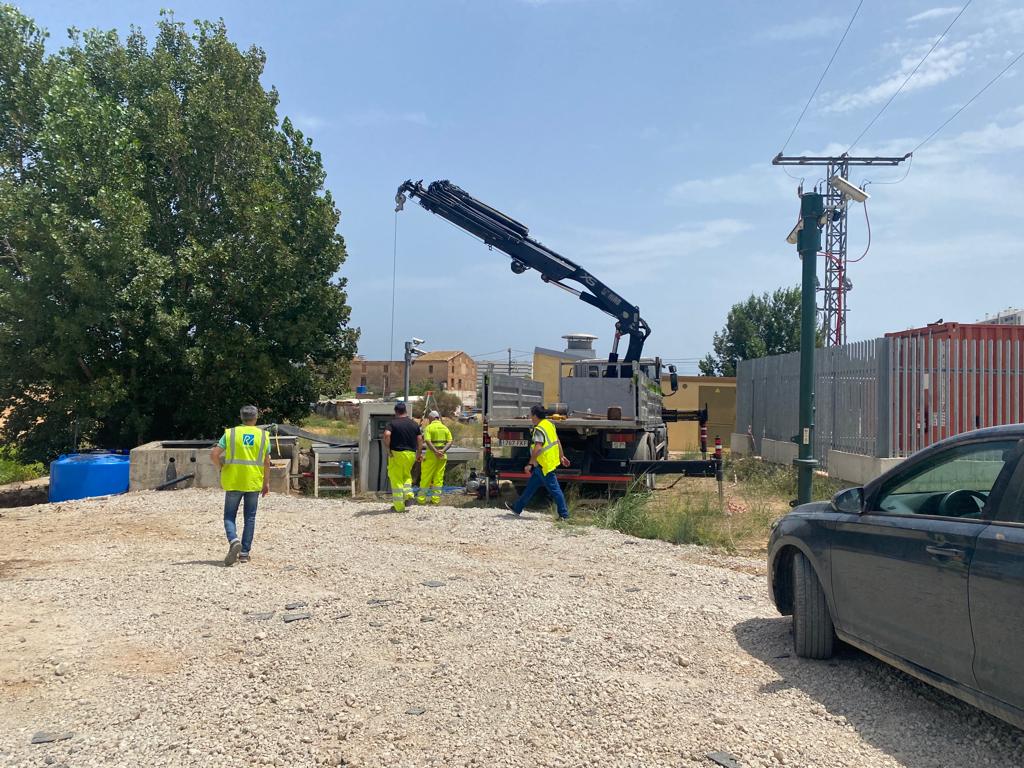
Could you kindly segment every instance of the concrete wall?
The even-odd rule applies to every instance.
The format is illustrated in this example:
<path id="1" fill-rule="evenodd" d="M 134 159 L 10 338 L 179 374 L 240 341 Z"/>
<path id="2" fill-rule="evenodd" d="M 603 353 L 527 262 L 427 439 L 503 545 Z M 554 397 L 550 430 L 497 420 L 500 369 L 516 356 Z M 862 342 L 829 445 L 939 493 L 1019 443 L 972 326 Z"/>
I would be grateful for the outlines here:
<path id="1" fill-rule="evenodd" d="M 730 437 L 729 446 L 732 455 L 737 456 L 748 456 L 754 454 L 754 450 L 751 437 L 746 434 L 731 433 Z"/>
<path id="2" fill-rule="evenodd" d="M 130 456 L 129 491 L 152 490 L 167 480 L 168 467 L 172 464 L 174 473 L 179 476 L 195 472 L 196 477 L 177 484 L 174 488 L 220 488 L 220 476 L 210 457 L 211 446 L 199 447 L 165 447 L 162 442 L 156 441 L 132 449 Z M 287 459 L 273 459 L 270 477 L 272 493 L 288 493 L 291 461 Z"/>
<path id="3" fill-rule="evenodd" d="M 879 476 L 904 460 L 899 458 L 882 458 L 833 450 L 829 450 L 828 459 L 828 475 L 832 477 L 861 485 L 865 484 Z"/>
<path id="4" fill-rule="evenodd" d="M 533 380 L 544 384 L 544 400 L 545 404 L 560 402 L 560 362 L 576 359 L 568 357 L 564 358 L 535 349 L 533 361 Z"/>
<path id="5" fill-rule="evenodd" d="M 761 457 L 766 461 L 773 463 L 785 465 L 792 465 L 794 459 L 796 459 L 798 454 L 798 447 L 795 443 L 788 441 L 782 441 L 765 438 L 762 441 Z"/>

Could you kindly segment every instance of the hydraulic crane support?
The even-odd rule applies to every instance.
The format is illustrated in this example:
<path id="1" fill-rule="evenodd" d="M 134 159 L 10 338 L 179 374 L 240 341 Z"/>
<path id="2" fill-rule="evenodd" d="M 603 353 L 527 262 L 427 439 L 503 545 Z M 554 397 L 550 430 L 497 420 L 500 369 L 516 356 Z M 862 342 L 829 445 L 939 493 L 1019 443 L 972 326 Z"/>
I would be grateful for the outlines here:
<path id="1" fill-rule="evenodd" d="M 526 226 L 478 200 L 448 180 L 434 181 L 425 188 L 422 183 L 409 180 L 400 186 L 396 195 L 396 211 L 401 211 L 407 198 L 417 198 L 420 205 L 480 239 L 490 247 L 499 249 L 512 258 L 511 268 L 514 273 L 521 274 L 530 269 L 537 270 L 542 280 L 565 290 L 615 318 L 615 339 L 609 359 L 610 363 L 618 362 L 618 339 L 624 335 L 630 338 L 623 362 L 630 363 L 640 360 L 645 342 L 652 331 L 639 314 L 639 310 L 577 264 L 563 257 L 530 237 Z M 572 281 L 583 287 L 579 291 L 562 281 Z"/>

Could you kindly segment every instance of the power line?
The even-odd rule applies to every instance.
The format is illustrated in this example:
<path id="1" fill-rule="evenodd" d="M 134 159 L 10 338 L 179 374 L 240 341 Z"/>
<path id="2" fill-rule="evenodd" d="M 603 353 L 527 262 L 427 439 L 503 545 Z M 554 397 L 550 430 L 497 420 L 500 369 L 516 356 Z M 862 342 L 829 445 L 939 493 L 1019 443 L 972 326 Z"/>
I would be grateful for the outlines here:
<path id="1" fill-rule="evenodd" d="M 924 62 L 936 48 L 956 22 L 971 4 L 972 0 L 968 0 L 939 37 L 935 41 L 931 47 L 922 59 L 918 63 L 903 82 L 861 132 L 847 150 L 847 155 L 853 149 L 904 88 L 917 72 Z"/>
<path id="2" fill-rule="evenodd" d="M 783 146 L 781 151 L 783 154 L 809 107 L 820 86 L 827 74 L 839 51 L 851 27 L 859 12 L 864 0 L 860 0 L 851 18 L 830 59 L 792 129 Z"/>
<path id="3" fill-rule="evenodd" d="M 927 143 L 966 108 L 978 98 L 992 85 L 998 80 L 1024 56 L 1024 50 L 1005 67 L 969 100 L 940 125 L 919 144 L 912 150 L 911 154 L 916 152 Z"/>
<path id="4" fill-rule="evenodd" d="M 894 180 L 884 180 L 878 181 L 872 180 L 868 180 L 863 183 L 863 188 L 866 188 L 868 184 L 873 184 L 888 185 L 899 184 L 907 178 L 912 167 L 913 159 L 913 153 L 910 153 L 908 157 L 908 162 L 905 173 L 898 179 Z"/>

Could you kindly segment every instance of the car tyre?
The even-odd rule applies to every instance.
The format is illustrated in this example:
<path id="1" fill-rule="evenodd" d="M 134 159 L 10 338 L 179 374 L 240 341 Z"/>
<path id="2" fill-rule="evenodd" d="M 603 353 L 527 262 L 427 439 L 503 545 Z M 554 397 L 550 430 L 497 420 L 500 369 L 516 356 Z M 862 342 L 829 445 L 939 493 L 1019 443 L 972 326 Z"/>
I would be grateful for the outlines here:
<path id="1" fill-rule="evenodd" d="M 817 659 L 827 659 L 832 657 L 835 641 L 835 631 L 825 595 L 816 573 L 804 554 L 797 552 L 793 558 L 793 633 L 794 651 L 798 657 Z"/>

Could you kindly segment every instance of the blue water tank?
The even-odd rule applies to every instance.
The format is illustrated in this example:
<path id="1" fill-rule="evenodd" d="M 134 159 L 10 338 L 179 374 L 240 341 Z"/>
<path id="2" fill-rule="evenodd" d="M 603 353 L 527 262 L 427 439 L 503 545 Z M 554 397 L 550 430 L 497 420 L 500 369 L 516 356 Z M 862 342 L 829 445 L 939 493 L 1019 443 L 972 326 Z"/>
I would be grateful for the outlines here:
<path id="1" fill-rule="evenodd" d="M 129 485 L 129 455 L 97 453 L 95 454 L 74 454 L 62 455 L 50 464 L 49 502 L 57 502 L 127 492 Z"/>

